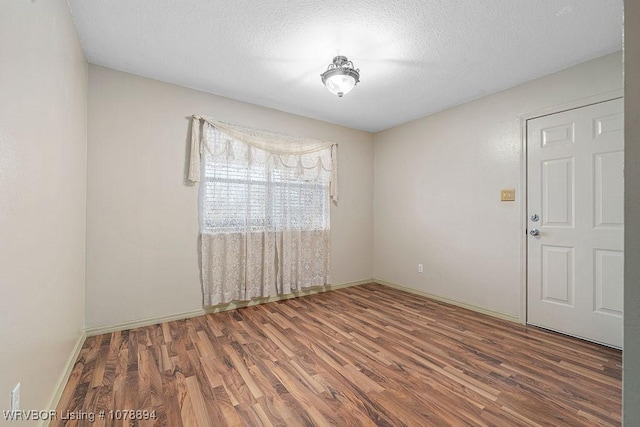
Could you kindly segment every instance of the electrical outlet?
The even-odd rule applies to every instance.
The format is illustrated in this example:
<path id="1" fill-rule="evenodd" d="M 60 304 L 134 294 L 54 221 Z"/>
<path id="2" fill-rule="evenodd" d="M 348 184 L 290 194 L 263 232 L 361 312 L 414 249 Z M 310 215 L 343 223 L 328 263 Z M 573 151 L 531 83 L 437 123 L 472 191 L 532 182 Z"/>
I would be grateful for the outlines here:
<path id="1" fill-rule="evenodd" d="M 423 264 L 418 264 L 418 273 L 424 273 L 424 269 Z"/>
<path id="2" fill-rule="evenodd" d="M 14 412 L 19 411 L 20 407 L 20 383 L 18 383 L 14 388 L 11 393 L 11 411 Z"/>

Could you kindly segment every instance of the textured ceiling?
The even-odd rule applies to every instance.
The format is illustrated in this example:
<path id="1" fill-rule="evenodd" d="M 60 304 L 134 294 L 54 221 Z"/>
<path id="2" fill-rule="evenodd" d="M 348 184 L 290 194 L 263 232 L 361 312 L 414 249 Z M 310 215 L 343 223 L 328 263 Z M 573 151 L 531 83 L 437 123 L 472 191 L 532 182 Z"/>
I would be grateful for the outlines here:
<path id="1" fill-rule="evenodd" d="M 353 128 L 376 132 L 527 81 L 617 50 L 622 48 L 623 0 L 413 0 L 384 1 L 378 0 L 326 1 L 322 0 L 68 0 L 88 61 L 103 66 Z M 337 53 L 347 56 L 361 72 L 361 83 L 342 99 L 332 94 L 321 84 L 320 75 Z"/>

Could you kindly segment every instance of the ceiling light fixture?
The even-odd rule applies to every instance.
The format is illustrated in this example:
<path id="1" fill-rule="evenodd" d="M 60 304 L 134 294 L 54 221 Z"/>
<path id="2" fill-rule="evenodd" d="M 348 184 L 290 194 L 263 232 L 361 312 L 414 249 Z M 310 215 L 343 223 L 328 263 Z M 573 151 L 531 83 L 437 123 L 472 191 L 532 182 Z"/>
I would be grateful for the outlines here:
<path id="1" fill-rule="evenodd" d="M 325 72 L 321 74 L 322 81 L 329 91 L 340 97 L 352 90 L 359 81 L 359 69 L 354 69 L 353 63 L 344 56 L 336 56 Z"/>

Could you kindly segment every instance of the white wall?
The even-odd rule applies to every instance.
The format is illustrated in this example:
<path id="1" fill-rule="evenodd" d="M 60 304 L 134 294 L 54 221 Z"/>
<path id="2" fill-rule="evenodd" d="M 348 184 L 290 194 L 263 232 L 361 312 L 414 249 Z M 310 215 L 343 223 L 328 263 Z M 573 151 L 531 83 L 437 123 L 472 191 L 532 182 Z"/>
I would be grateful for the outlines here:
<path id="1" fill-rule="evenodd" d="M 89 65 L 87 245 L 87 290 L 86 321 L 89 328 L 198 310 L 203 307 L 198 263 L 197 240 L 198 232 L 198 188 L 184 185 L 189 123 L 187 117 L 194 113 L 255 127 L 295 135 L 339 142 L 339 205 L 332 207 L 332 277 L 335 284 L 371 279 L 373 252 L 373 138 L 371 134 L 342 127 L 96 66 Z"/>
<path id="2" fill-rule="evenodd" d="M 87 67 L 66 1 L 62 0 L 0 2 L 0 314 L 0 410 L 9 409 L 9 392 L 18 381 L 22 384 L 21 409 L 45 409 L 84 326 L 86 166 L 86 111 Z"/>
<path id="3" fill-rule="evenodd" d="M 618 52 L 527 83 L 397 127 L 375 135 L 374 210 L 374 278 L 510 316 L 518 317 L 521 304 L 521 226 L 520 222 L 521 136 L 520 117 L 526 114 L 597 94 L 622 88 L 622 59 Z M 504 188 L 516 188 L 516 202 L 500 202 L 500 191 Z M 425 274 L 417 273 L 417 263 L 424 263 Z"/>
<path id="4" fill-rule="evenodd" d="M 625 5 L 624 48 L 625 76 L 625 281 L 624 320 L 623 385 L 623 398 L 624 426 L 636 426 L 640 424 L 640 3 L 634 0 L 626 0 Z"/>

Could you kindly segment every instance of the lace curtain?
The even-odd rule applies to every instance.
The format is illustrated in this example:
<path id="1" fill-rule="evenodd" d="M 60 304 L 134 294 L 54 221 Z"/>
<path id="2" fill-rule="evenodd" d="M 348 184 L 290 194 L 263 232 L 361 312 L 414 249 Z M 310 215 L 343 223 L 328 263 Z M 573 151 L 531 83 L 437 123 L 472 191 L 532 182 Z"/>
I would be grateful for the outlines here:
<path id="1" fill-rule="evenodd" d="M 201 260 L 204 300 L 205 306 L 287 293 L 307 287 L 331 284 L 329 259 L 330 249 L 330 200 L 337 201 L 337 148 L 335 144 L 250 129 L 219 122 L 199 116 L 193 116 L 191 157 L 189 179 L 194 182 L 200 181 L 200 210 Z"/>

